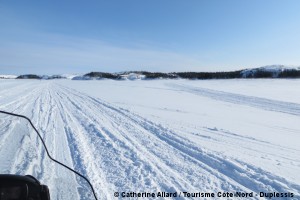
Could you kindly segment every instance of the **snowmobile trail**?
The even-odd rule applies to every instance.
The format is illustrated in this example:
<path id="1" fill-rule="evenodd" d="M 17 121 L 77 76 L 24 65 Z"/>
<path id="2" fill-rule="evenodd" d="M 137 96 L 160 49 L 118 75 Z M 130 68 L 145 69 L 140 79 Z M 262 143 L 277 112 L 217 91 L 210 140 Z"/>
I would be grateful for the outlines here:
<path id="1" fill-rule="evenodd" d="M 300 185 L 284 178 L 241 160 L 232 159 L 201 147 L 190 138 L 180 132 L 162 124 L 150 120 L 133 112 L 88 95 L 53 81 L 37 83 L 31 82 L 25 85 L 12 87 L 10 93 L 1 99 L 0 108 L 22 114 L 27 115 L 39 129 L 53 157 L 85 175 L 94 185 L 99 199 L 115 199 L 114 192 L 232 192 L 236 191 L 251 192 L 271 191 L 276 192 L 289 191 L 299 196 Z M 19 126 L 19 121 L 2 120 L 0 124 L 0 158 L 4 160 L 7 155 L 10 159 L 5 163 L 1 163 L 1 168 L 8 167 L 11 173 L 23 173 L 32 174 L 50 186 L 52 199 L 92 199 L 91 193 L 87 192 L 89 188 L 85 182 L 73 174 L 49 161 L 41 144 L 33 134 L 14 136 L 18 130 L 30 130 L 27 126 Z M 224 132 L 223 135 L 228 135 L 236 139 L 234 134 Z M 251 138 L 242 138 L 241 140 L 251 140 Z M 58 183 L 60 187 L 52 187 Z M 0 92 L 6 89 L 0 88 Z M 21 87 L 23 92 L 19 93 Z M 252 199 L 259 199 L 257 196 Z"/>
<path id="2" fill-rule="evenodd" d="M 9 172 L 3 171 L 0 173 L 27 174 L 31 174 L 38 178 L 40 181 L 48 185 L 51 191 L 51 198 L 56 199 L 78 199 L 77 190 L 71 189 L 70 191 L 70 186 L 77 186 L 75 178 L 73 174 L 51 162 L 46 155 L 45 149 L 43 147 L 36 134 L 26 121 L 14 118 L 10 118 L 8 122 L 11 122 L 9 131 L 1 130 L 1 133 L 7 133 L 4 135 L 11 135 L 10 140 L 1 140 L 3 146 L 0 148 L 2 158 L 1 161 L 9 158 L 9 167 L 1 165 L 1 169 L 5 169 Z M 39 130 L 47 145 L 51 154 L 56 158 L 62 161 L 72 167 L 71 158 L 70 153 L 67 152 L 68 148 L 67 140 L 60 139 L 65 133 L 59 129 L 64 125 L 59 123 L 59 119 L 55 118 L 56 112 L 55 105 L 53 105 L 53 98 L 51 95 L 51 91 L 50 84 L 46 83 L 41 83 L 43 84 L 22 85 L 21 89 L 13 90 L 5 96 L 8 99 L 14 99 L 10 102 L 5 104 L 1 104 L 1 109 L 28 116 Z M 17 124 L 15 129 L 13 124 Z"/>
<path id="3" fill-rule="evenodd" d="M 128 170 L 124 174 L 123 182 L 127 182 L 127 188 L 131 184 L 124 175 L 131 174 L 141 174 L 141 172 L 130 172 L 127 166 L 139 159 L 144 163 L 144 170 L 151 174 L 148 181 L 143 183 L 139 178 L 136 184 L 140 184 L 128 189 L 142 188 L 159 191 L 194 191 L 205 186 L 205 189 L 211 191 L 223 191 L 234 190 L 253 191 L 257 192 L 271 189 L 278 191 L 285 188 L 289 188 L 297 192 L 300 188 L 298 185 L 293 185 L 281 178 L 263 171 L 253 166 L 241 165 L 220 157 L 212 153 L 205 152 L 194 144 L 172 131 L 130 112 L 123 109 L 112 106 L 107 103 L 68 88 L 61 87 L 56 89 L 61 95 L 61 99 L 68 99 L 70 111 L 75 110 L 74 116 L 79 122 L 86 121 L 82 125 L 89 136 L 96 133 L 102 137 L 108 137 L 112 140 L 106 142 L 108 146 L 113 153 L 106 153 L 102 156 L 110 155 L 110 163 L 114 160 L 118 160 L 118 164 L 113 166 L 123 166 L 112 173 L 105 172 L 106 180 L 114 180 L 116 172 L 119 174 L 116 180 L 118 184 L 122 179 L 121 171 Z M 128 154 L 128 148 L 130 148 L 130 154 L 137 152 L 126 166 L 125 164 L 127 160 L 121 161 L 117 158 L 113 159 L 111 156 L 119 156 Z M 111 187 L 116 191 L 120 190 L 115 182 Z M 91 143 L 95 144 L 98 138 L 96 137 Z M 111 168 L 111 166 L 104 166 L 103 169 Z M 104 141 L 101 138 L 100 145 Z M 100 151 L 107 151 L 107 148 Z M 166 181 L 169 182 L 166 187 Z M 95 151 L 99 150 L 95 147 Z M 213 184 L 210 180 L 214 180 Z"/>
<path id="4" fill-rule="evenodd" d="M 237 104 L 245 105 L 254 107 L 271 111 L 273 111 L 285 113 L 293 115 L 300 116 L 300 104 L 288 102 L 278 101 L 269 99 L 250 96 L 243 95 L 220 91 L 204 88 L 190 86 L 182 84 L 168 84 L 169 86 L 173 88 L 180 89 L 185 92 L 189 92 L 198 95 L 214 99 L 215 100 L 227 102 Z"/>

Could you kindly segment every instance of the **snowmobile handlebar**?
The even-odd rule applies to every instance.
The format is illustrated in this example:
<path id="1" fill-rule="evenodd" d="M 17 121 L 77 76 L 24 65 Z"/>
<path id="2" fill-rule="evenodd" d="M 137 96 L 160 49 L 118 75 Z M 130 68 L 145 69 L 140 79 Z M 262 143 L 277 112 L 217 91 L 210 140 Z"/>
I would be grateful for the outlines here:
<path id="1" fill-rule="evenodd" d="M 50 200 L 50 196 L 48 187 L 45 185 L 41 185 L 39 181 L 35 178 L 33 176 L 27 175 L 26 176 L 14 175 L 6 174 L 2 175 L 1 173 L 0 178 L 0 199 L 6 200 L 10 199 L 19 200 Z"/>

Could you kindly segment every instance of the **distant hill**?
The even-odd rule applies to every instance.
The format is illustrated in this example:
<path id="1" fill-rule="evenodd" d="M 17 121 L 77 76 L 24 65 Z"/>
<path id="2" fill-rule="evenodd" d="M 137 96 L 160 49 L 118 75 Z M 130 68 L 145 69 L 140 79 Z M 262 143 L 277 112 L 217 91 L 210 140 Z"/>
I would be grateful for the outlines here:
<path id="1" fill-rule="evenodd" d="M 44 75 L 40 76 L 40 75 L 31 74 L 27 74 L 25 75 L 21 75 L 16 77 L 16 79 L 41 79 L 45 80 L 58 79 L 65 79 L 67 78 L 61 75 L 50 75 L 52 76 Z"/>
<path id="2" fill-rule="evenodd" d="M 82 75 L 55 75 L 49 76 L 45 75 L 41 76 L 33 74 L 21 75 L 15 78 L 20 79 L 43 79 L 47 80 L 52 79 L 61 79 L 84 80 L 99 80 L 103 79 L 122 80 L 130 80 L 169 79 L 197 79 L 201 80 L 210 79 L 222 79 L 255 78 L 300 78 L 300 67 L 289 67 L 282 65 L 271 65 L 258 68 L 240 70 L 225 72 L 176 72 L 166 73 L 158 72 L 136 71 L 130 71 L 117 73 L 97 72 L 92 72 Z M 10 75 L 0 75 L 0 79 L 3 76 L 3 78 L 11 78 L 14 76 Z"/>
<path id="3" fill-rule="evenodd" d="M 271 66 L 267 66 L 258 68 L 242 70 L 241 74 L 241 78 L 300 78 L 300 68 L 298 67 L 288 67 L 281 65 L 269 65 Z"/>
<path id="4" fill-rule="evenodd" d="M 21 75 L 16 78 L 17 79 L 41 79 L 41 77 L 37 75 L 33 74 L 28 74 L 24 75 Z"/>
<path id="5" fill-rule="evenodd" d="M 91 72 L 82 76 L 77 76 L 72 79 L 73 80 L 98 80 L 105 79 L 122 80 L 131 80 L 144 79 L 145 76 L 140 73 L 129 72 L 115 73 L 97 72 Z"/>
<path id="6" fill-rule="evenodd" d="M 44 75 L 40 77 L 42 78 L 41 79 L 47 80 L 54 79 L 65 79 L 67 78 L 61 75 L 55 75 L 47 76 L 49 75 Z"/>

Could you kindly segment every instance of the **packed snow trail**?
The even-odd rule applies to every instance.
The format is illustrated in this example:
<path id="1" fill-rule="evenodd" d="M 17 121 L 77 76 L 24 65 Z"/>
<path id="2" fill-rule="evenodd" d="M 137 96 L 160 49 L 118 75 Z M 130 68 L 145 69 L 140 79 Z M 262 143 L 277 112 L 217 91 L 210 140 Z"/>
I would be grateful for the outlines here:
<path id="1" fill-rule="evenodd" d="M 94 185 L 99 199 L 115 199 L 114 194 L 116 192 L 204 192 L 241 191 L 258 193 L 262 191 L 280 192 L 285 191 L 299 195 L 300 188 L 299 183 L 294 183 L 260 168 L 240 160 L 232 159 L 203 148 L 179 132 L 153 121 L 99 99 L 80 92 L 52 81 L 39 81 L 18 85 L 13 85 L 9 93 L 4 93 L 5 89 L 1 88 L 0 109 L 10 111 L 28 116 L 40 130 L 53 157 L 87 176 Z M 34 175 L 43 183 L 49 185 L 53 199 L 91 199 L 88 187 L 84 182 L 73 174 L 49 161 L 40 142 L 26 126 L 13 120 L 8 122 L 4 121 L 0 127 L 0 158 L 7 161 L 0 164 L 1 168 L 13 173 Z M 26 130 L 32 135 L 22 136 L 17 131 Z"/>
<path id="2" fill-rule="evenodd" d="M 185 92 L 189 92 L 198 95 L 211 98 L 220 101 L 229 102 L 231 103 L 245 105 L 255 107 L 267 110 L 285 113 L 300 116 L 300 104 L 296 103 L 287 102 L 272 100 L 269 99 L 250 96 L 240 94 L 236 94 L 227 92 L 220 91 L 204 88 L 190 86 L 182 84 L 175 84 L 173 83 L 168 85 L 174 88 L 179 89 Z"/>

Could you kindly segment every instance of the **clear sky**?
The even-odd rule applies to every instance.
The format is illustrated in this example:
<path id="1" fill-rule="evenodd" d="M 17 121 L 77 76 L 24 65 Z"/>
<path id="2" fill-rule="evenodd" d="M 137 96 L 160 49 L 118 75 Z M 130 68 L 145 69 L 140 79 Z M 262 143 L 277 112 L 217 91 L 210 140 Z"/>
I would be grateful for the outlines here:
<path id="1" fill-rule="evenodd" d="M 224 71 L 275 64 L 294 65 L 300 65 L 300 0 L 171 0 L 52 0 L 46 1 L 34 0 L 0 0 L 0 74 L 17 74 L 30 73 L 47 74 L 70 73 L 83 73 L 93 71 L 115 72 L 131 70 L 141 70 L 171 72 L 176 71 Z"/>

